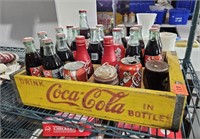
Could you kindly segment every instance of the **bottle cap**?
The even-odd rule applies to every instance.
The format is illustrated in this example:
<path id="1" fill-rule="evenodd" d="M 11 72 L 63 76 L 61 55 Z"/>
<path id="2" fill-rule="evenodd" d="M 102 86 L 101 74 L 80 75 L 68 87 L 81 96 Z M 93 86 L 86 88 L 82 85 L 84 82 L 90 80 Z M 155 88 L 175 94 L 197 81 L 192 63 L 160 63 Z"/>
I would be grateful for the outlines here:
<path id="1" fill-rule="evenodd" d="M 72 25 L 68 25 L 68 26 L 65 27 L 67 28 L 73 28 L 73 26 Z"/>
<path id="2" fill-rule="evenodd" d="M 125 28 L 125 25 L 123 24 L 119 24 L 118 23 L 117 28 Z"/>
<path id="3" fill-rule="evenodd" d="M 130 31 L 138 31 L 140 29 L 137 27 L 132 27 L 131 26 Z"/>
<path id="4" fill-rule="evenodd" d="M 57 33 L 56 36 L 58 38 L 65 38 L 65 34 L 63 33 Z"/>
<path id="5" fill-rule="evenodd" d="M 96 27 L 91 27 L 90 30 L 98 30 L 98 28 Z"/>
<path id="6" fill-rule="evenodd" d="M 79 13 L 86 13 L 88 11 L 84 10 L 79 10 Z"/>
<path id="7" fill-rule="evenodd" d="M 117 32 L 121 31 L 121 28 L 113 28 L 114 33 L 115 32 Z"/>
<path id="8" fill-rule="evenodd" d="M 43 43 L 52 43 L 53 42 L 51 38 L 44 38 L 46 39 L 42 39 Z"/>
<path id="9" fill-rule="evenodd" d="M 113 36 L 105 36 L 103 41 L 104 45 L 109 45 L 113 44 Z"/>
<path id="10" fill-rule="evenodd" d="M 34 40 L 32 37 L 25 37 L 24 39 L 23 37 L 23 42 L 30 42 Z"/>
<path id="11" fill-rule="evenodd" d="M 80 30 L 80 28 L 78 27 L 73 27 L 72 30 Z"/>
<path id="12" fill-rule="evenodd" d="M 64 30 L 62 29 L 64 28 L 59 26 L 54 28 L 57 30 L 60 30 L 58 29 Z"/>
<path id="13" fill-rule="evenodd" d="M 155 28 L 156 28 L 160 29 L 160 25 L 159 24 L 155 24 L 150 27 Z"/>
<path id="14" fill-rule="evenodd" d="M 148 30 L 152 32 L 157 32 L 158 30 L 158 28 L 152 27 Z"/>
<path id="15" fill-rule="evenodd" d="M 85 44 L 86 40 L 85 42 L 85 36 L 79 35 L 80 36 L 76 36 L 76 43 L 81 44 Z"/>
<path id="16" fill-rule="evenodd" d="M 96 27 L 104 27 L 103 24 L 97 24 Z"/>
<path id="17" fill-rule="evenodd" d="M 39 31 L 37 34 L 38 36 L 47 35 L 47 32 L 45 31 Z"/>
<path id="18" fill-rule="evenodd" d="M 136 24 L 132 27 L 135 27 L 142 28 L 142 25 L 140 24 Z"/>

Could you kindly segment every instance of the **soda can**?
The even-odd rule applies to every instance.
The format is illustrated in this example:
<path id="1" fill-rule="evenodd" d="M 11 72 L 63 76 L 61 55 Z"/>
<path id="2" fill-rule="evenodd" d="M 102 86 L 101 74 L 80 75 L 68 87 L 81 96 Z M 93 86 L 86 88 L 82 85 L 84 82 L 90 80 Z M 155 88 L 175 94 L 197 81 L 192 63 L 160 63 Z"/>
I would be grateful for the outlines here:
<path id="1" fill-rule="evenodd" d="M 81 81 L 87 82 L 86 81 L 88 80 L 87 73 L 85 66 L 85 63 L 81 61 L 74 61 L 76 62 L 71 62 L 64 65 L 63 74 L 65 80 Z"/>
<path id="2" fill-rule="evenodd" d="M 125 86 L 133 88 L 141 88 L 142 72 L 142 63 L 141 65 L 140 61 L 138 57 L 126 57 L 122 59 L 121 60 L 119 64 L 119 74 L 120 86 Z"/>

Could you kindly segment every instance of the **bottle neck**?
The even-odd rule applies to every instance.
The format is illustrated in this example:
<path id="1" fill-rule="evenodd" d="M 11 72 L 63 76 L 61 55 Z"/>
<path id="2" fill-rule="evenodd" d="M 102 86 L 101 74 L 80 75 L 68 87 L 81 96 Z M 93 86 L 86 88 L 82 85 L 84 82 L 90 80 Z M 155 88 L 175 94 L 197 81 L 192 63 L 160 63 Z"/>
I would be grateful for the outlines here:
<path id="1" fill-rule="evenodd" d="M 65 50 L 69 49 L 65 38 L 57 38 L 56 42 L 57 44 L 57 51 L 67 51 Z"/>
<path id="2" fill-rule="evenodd" d="M 57 28 L 56 31 L 56 33 L 64 33 L 63 29 L 61 28 Z"/>
<path id="3" fill-rule="evenodd" d="M 139 28 L 138 38 L 139 40 L 143 40 L 142 33 L 142 28 Z"/>
<path id="4" fill-rule="evenodd" d="M 116 44 L 122 44 L 122 39 L 121 41 L 122 36 L 121 38 L 121 34 L 122 33 L 118 32 L 113 31 L 113 43 Z"/>
<path id="5" fill-rule="evenodd" d="M 149 40 L 156 40 L 157 42 L 158 38 L 158 32 L 156 31 L 150 31 L 150 33 L 149 37 L 150 35 Z"/>
<path id="6" fill-rule="evenodd" d="M 31 42 L 24 42 L 24 43 L 26 50 L 25 49 L 26 53 L 32 53 L 36 52 L 35 46 L 33 41 Z"/>
<path id="7" fill-rule="evenodd" d="M 42 39 L 48 38 L 47 37 L 47 35 L 42 35 L 44 36 L 39 36 L 40 47 L 44 47 L 42 46 L 44 45 Z"/>
<path id="8" fill-rule="evenodd" d="M 85 13 L 79 13 L 79 27 L 82 29 L 89 29 L 89 25 L 87 19 L 87 14 Z"/>
<path id="9" fill-rule="evenodd" d="M 99 27 L 98 30 L 99 40 L 102 41 L 103 41 L 104 35 L 105 37 L 103 27 Z"/>
<path id="10" fill-rule="evenodd" d="M 55 53 L 53 43 L 47 43 L 45 44 L 44 45 L 44 56 L 51 56 L 55 55 Z"/>
<path id="11" fill-rule="evenodd" d="M 113 45 L 109 44 L 111 45 L 105 45 L 104 48 L 104 55 L 106 56 L 110 56 L 112 52 L 113 53 L 114 53 L 114 49 Z"/>
<path id="12" fill-rule="evenodd" d="M 67 31 L 67 39 L 72 39 L 72 28 L 68 28 Z"/>
<path id="13" fill-rule="evenodd" d="M 131 31 L 130 33 L 130 37 L 128 43 L 129 46 L 138 46 L 139 44 L 139 31 Z"/>
<path id="14" fill-rule="evenodd" d="M 72 41 L 75 41 L 76 35 L 77 37 L 80 33 L 79 32 L 79 30 L 72 30 Z"/>
<path id="15" fill-rule="evenodd" d="M 99 43 L 100 42 L 98 30 L 91 30 L 90 35 L 90 43 Z"/>
<path id="16" fill-rule="evenodd" d="M 124 38 L 125 36 L 125 31 L 122 27 L 121 33 L 121 37 Z"/>

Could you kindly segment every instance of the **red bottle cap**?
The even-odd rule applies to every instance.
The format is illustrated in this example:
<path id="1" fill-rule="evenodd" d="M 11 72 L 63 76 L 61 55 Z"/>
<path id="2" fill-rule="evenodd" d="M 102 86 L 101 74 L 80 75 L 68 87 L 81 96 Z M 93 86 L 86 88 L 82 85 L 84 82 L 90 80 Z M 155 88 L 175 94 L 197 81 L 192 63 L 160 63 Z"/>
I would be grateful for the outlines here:
<path id="1" fill-rule="evenodd" d="M 120 24 L 116 26 L 120 28 L 125 28 L 125 25 L 124 24 Z"/>
<path id="2" fill-rule="evenodd" d="M 80 28 L 78 27 L 73 27 L 72 30 L 80 30 Z"/>
<path id="3" fill-rule="evenodd" d="M 32 37 L 25 37 L 23 40 L 23 42 L 30 42 L 34 40 Z"/>
<path id="4" fill-rule="evenodd" d="M 97 24 L 96 27 L 104 27 L 103 24 Z"/>
<path id="5" fill-rule="evenodd" d="M 86 40 L 85 42 L 85 36 L 79 35 L 80 36 L 76 36 L 76 43 L 79 44 L 85 44 Z"/>
<path id="6" fill-rule="evenodd" d="M 79 13 L 86 13 L 88 11 L 84 10 L 79 10 Z"/>
<path id="7" fill-rule="evenodd" d="M 121 31 L 121 28 L 113 28 L 114 33 L 115 32 L 117 32 Z"/>
<path id="8" fill-rule="evenodd" d="M 45 31 L 40 31 L 36 34 L 39 36 L 43 35 L 47 35 L 47 32 Z"/>
<path id="9" fill-rule="evenodd" d="M 72 25 L 68 25 L 68 26 L 65 27 L 67 28 L 73 28 L 73 26 Z"/>
<path id="10" fill-rule="evenodd" d="M 149 31 L 154 32 L 158 31 L 158 28 L 152 27 L 149 29 Z"/>
<path id="11" fill-rule="evenodd" d="M 155 28 L 156 28 L 160 29 L 160 25 L 159 24 L 155 24 L 150 27 Z"/>
<path id="12" fill-rule="evenodd" d="M 132 27 L 135 27 L 142 28 L 142 25 L 140 24 L 136 24 Z"/>
<path id="13" fill-rule="evenodd" d="M 103 41 L 104 45 L 109 45 L 113 44 L 113 36 L 105 36 Z"/>
<path id="14" fill-rule="evenodd" d="M 140 29 L 137 27 L 132 27 L 131 26 L 130 31 L 138 31 Z"/>
<path id="15" fill-rule="evenodd" d="M 65 38 L 65 34 L 63 33 L 57 33 L 56 36 L 58 38 Z"/>
<path id="16" fill-rule="evenodd" d="M 51 38 L 44 38 L 46 39 L 42 39 L 43 43 L 52 43 L 53 42 Z"/>

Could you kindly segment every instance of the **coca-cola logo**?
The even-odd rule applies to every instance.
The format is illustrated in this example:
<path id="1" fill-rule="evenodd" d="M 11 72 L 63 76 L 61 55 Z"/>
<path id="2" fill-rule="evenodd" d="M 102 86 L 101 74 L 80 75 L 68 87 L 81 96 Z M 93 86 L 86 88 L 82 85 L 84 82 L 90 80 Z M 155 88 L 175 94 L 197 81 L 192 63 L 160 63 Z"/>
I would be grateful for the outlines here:
<path id="1" fill-rule="evenodd" d="M 64 89 L 61 84 L 57 83 L 52 85 L 51 85 L 47 91 L 46 96 L 47 100 L 52 103 L 61 103 L 73 106 L 84 108 L 89 110 L 94 109 L 98 111 L 103 111 L 108 112 L 115 113 L 119 114 L 124 112 L 125 103 L 120 103 L 122 102 L 121 100 L 129 95 L 128 93 L 126 94 L 123 92 L 121 92 L 115 93 L 111 91 L 106 89 L 96 88 L 90 90 L 86 92 L 76 91 L 71 91 L 67 89 Z"/>
<path id="2" fill-rule="evenodd" d="M 132 84 L 133 82 L 132 87 L 140 87 L 141 85 L 142 71 L 141 69 L 139 70 L 133 74 L 132 79 Z"/>

